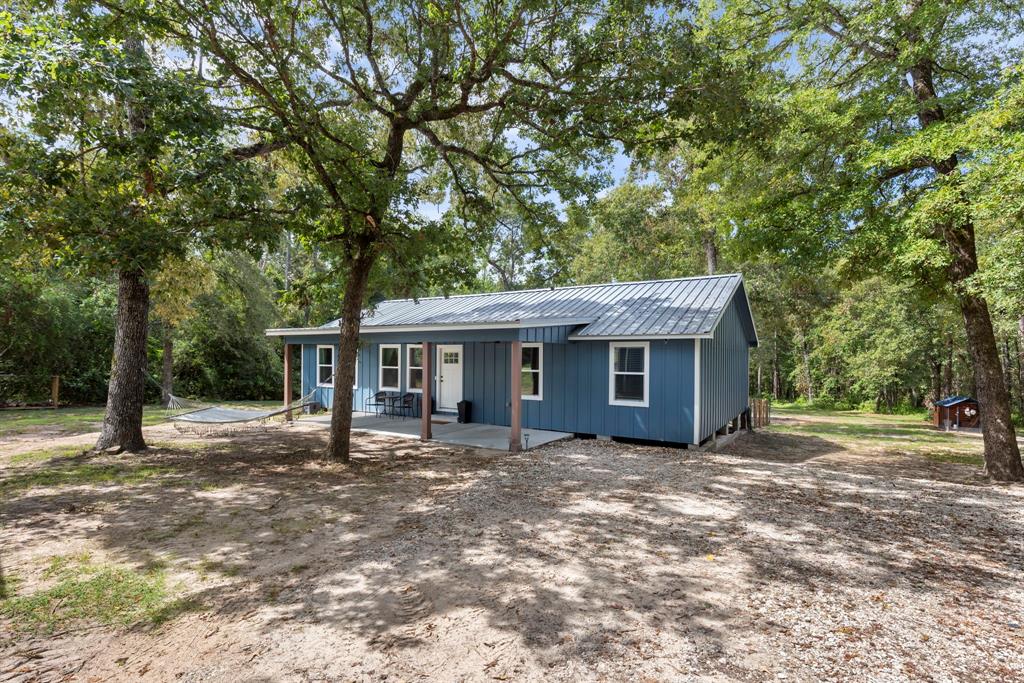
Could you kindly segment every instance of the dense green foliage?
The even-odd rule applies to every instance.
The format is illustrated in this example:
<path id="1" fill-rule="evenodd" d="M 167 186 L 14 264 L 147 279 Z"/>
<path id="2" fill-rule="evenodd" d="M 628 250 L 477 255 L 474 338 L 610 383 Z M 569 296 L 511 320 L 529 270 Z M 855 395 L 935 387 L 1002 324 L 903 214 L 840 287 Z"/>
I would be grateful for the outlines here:
<path id="1" fill-rule="evenodd" d="M 1008 478 L 1019 478 L 1008 408 L 1024 415 L 1024 78 L 1021 14 L 1002 2 L 734 0 L 687 5 L 591 0 L 551 7 L 533 2 L 269 1 L 204 5 L 176 0 L 49 5 L 26 0 L 0 16 L 3 116 L 0 126 L 0 272 L 0 377 L 6 402 L 45 398 L 49 375 L 62 374 L 68 400 L 100 401 L 114 351 L 112 309 L 130 274 L 152 320 L 146 354 L 134 345 L 135 366 L 146 356 L 152 377 L 173 370 L 176 394 L 263 400 L 280 391 L 280 348 L 262 330 L 277 325 L 312 325 L 342 317 L 340 381 L 351 371 L 361 310 L 381 298 L 743 271 L 762 340 L 750 363 L 752 393 L 831 406 L 908 412 L 950 393 L 976 393 L 986 405 L 986 462 Z M 611 178 L 615 155 L 630 162 L 625 177 Z"/>
<path id="2" fill-rule="evenodd" d="M 116 291 L 107 281 L 92 278 L 64 279 L 57 269 L 36 270 L 20 269 L 0 269 L 0 373 L 0 395 L 2 402 L 22 400 L 39 401 L 49 397 L 51 376 L 61 375 L 61 393 L 65 400 L 73 402 L 101 402 L 106 394 L 112 348 Z"/>

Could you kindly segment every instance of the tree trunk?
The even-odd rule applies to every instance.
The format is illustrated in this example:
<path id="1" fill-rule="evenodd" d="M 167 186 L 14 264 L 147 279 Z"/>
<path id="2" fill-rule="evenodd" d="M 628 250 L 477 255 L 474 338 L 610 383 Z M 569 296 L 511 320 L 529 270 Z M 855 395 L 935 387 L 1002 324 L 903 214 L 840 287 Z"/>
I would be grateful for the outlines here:
<path id="1" fill-rule="evenodd" d="M 705 253 L 708 275 L 713 275 L 717 272 L 718 266 L 718 249 L 716 239 L 716 232 L 713 230 L 708 230 L 703 233 L 702 242 Z"/>
<path id="2" fill-rule="evenodd" d="M 163 344 L 162 356 L 161 399 L 162 405 L 167 406 L 173 393 L 173 326 L 166 322 L 162 323 L 162 346 Z"/>
<path id="3" fill-rule="evenodd" d="M 942 377 L 943 365 L 941 359 L 936 357 L 931 364 L 931 399 L 933 403 L 941 399 L 942 387 Z"/>
<path id="4" fill-rule="evenodd" d="M 1024 471 L 1010 414 L 1010 400 L 1003 378 L 995 339 L 987 305 L 983 299 L 968 293 L 960 293 L 959 298 L 964 319 L 974 370 L 975 385 L 980 406 L 980 415 L 984 439 L 985 468 L 989 476 L 999 481 L 1024 481 Z"/>
<path id="5" fill-rule="evenodd" d="M 290 231 L 286 231 L 285 235 L 286 241 L 285 267 L 284 272 L 284 284 L 286 292 L 290 292 L 291 271 L 292 253 L 292 235 Z"/>
<path id="6" fill-rule="evenodd" d="M 1024 316 L 1018 320 L 1018 339 L 1015 340 L 1017 359 L 1018 381 L 1018 411 L 1022 419 L 1024 419 Z"/>
<path id="7" fill-rule="evenodd" d="M 1013 365 L 1010 351 L 1009 336 L 1005 336 L 1003 342 L 1003 361 L 1004 381 L 1007 391 L 1011 414 L 1012 416 L 1012 408 L 1014 400 L 1014 392 L 1015 386 Z"/>
<path id="8" fill-rule="evenodd" d="M 355 382 L 355 365 L 358 348 L 362 308 L 370 273 L 375 260 L 375 253 L 369 245 L 364 246 L 350 264 L 347 284 L 343 300 L 340 326 L 339 357 L 335 372 L 330 441 L 328 449 L 329 459 L 347 463 L 350 457 L 350 445 L 353 393 L 351 388 Z"/>
<path id="9" fill-rule="evenodd" d="M 944 372 L 942 399 L 953 394 L 954 385 L 953 381 L 954 365 L 954 346 L 952 338 L 947 339 L 947 355 Z"/>
<path id="10" fill-rule="evenodd" d="M 932 168 L 959 192 L 958 201 L 960 211 L 952 211 L 953 217 L 940 227 L 940 235 L 951 255 L 948 277 L 958 301 L 965 325 L 966 337 L 973 368 L 975 390 L 980 407 L 980 416 L 983 430 L 986 470 L 989 476 L 1000 481 L 1024 481 L 1024 470 L 1010 413 L 1010 400 L 1003 377 L 994 331 L 986 301 L 972 292 L 966 284 L 978 270 L 975 233 L 968 200 L 962 187 L 956 154 L 930 162 Z M 933 80 L 933 62 L 925 60 L 914 65 L 909 69 L 911 86 L 918 103 L 917 119 L 922 130 L 946 120 Z M 912 45 L 920 40 L 917 34 L 908 34 L 908 38 Z"/>
<path id="11" fill-rule="evenodd" d="M 809 353 L 807 347 L 806 335 L 801 332 L 801 352 L 802 356 L 804 377 L 806 384 L 806 393 L 808 402 L 813 404 L 814 395 L 809 359 Z"/>
<path id="12" fill-rule="evenodd" d="M 108 396 L 101 435 L 96 445 L 96 450 L 115 448 L 131 452 L 144 450 L 146 446 L 142 432 L 142 419 L 145 389 L 146 357 L 146 346 L 148 331 L 149 288 L 141 271 L 124 271 L 119 273 L 118 298 L 113 362 L 108 387 Z"/>
<path id="13" fill-rule="evenodd" d="M 778 335 L 776 331 L 773 335 L 773 349 L 771 373 L 772 375 L 772 395 L 774 400 L 778 401 L 780 397 L 781 383 L 780 372 L 778 364 Z"/>

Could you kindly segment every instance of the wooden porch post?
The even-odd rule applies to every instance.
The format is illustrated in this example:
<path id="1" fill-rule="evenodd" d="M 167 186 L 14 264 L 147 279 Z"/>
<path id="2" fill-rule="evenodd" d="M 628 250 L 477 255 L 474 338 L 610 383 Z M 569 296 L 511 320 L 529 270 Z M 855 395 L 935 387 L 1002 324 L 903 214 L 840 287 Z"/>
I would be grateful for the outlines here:
<path id="1" fill-rule="evenodd" d="M 509 452 L 521 452 L 521 390 L 522 378 L 521 374 L 522 364 L 522 345 L 520 341 L 512 342 L 511 357 L 511 426 L 509 441 Z"/>
<path id="2" fill-rule="evenodd" d="M 285 409 L 291 404 L 292 400 L 291 361 L 291 356 L 292 344 L 284 343 L 284 381 L 283 400 Z M 290 411 L 285 414 L 286 421 L 292 421 L 292 415 Z"/>
<path id="3" fill-rule="evenodd" d="M 432 438 L 431 416 L 433 372 L 433 345 L 428 342 L 422 342 L 423 387 L 421 397 L 421 441 L 426 441 Z"/>

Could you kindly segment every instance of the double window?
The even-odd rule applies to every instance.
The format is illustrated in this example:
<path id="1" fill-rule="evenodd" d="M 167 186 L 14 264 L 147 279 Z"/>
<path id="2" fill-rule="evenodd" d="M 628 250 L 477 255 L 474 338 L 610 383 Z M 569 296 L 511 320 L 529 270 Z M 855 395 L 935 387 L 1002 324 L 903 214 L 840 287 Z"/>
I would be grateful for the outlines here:
<path id="1" fill-rule="evenodd" d="M 389 390 L 398 391 L 400 382 L 400 361 L 401 346 L 397 344 L 381 344 L 379 347 L 379 369 L 378 386 L 379 390 Z"/>
<path id="2" fill-rule="evenodd" d="M 324 387 L 333 387 L 334 381 L 334 347 L 329 345 L 321 345 L 317 347 L 317 386 Z"/>
<path id="3" fill-rule="evenodd" d="M 406 347 L 407 357 L 407 391 L 418 393 L 422 393 L 423 387 L 423 350 L 422 345 L 409 345 Z"/>
<path id="4" fill-rule="evenodd" d="M 543 345 L 539 343 L 523 343 L 522 348 L 521 389 L 521 397 L 525 400 L 542 400 L 543 396 Z"/>
<path id="5" fill-rule="evenodd" d="M 642 407 L 648 406 L 649 383 L 649 342 L 611 342 L 610 350 L 609 404 L 616 405 Z"/>

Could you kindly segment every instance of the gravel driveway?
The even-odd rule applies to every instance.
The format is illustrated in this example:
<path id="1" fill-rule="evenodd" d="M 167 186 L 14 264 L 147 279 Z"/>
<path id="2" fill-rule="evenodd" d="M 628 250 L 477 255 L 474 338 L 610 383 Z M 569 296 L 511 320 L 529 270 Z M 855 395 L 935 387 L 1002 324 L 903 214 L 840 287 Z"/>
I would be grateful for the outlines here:
<path id="1" fill-rule="evenodd" d="M 0 680 L 56 680 L 70 671 L 73 680 L 452 680 L 1024 681 L 1024 488 L 989 485 L 971 468 L 823 438 L 769 431 L 743 437 L 720 454 L 575 440 L 516 455 L 428 446 L 383 437 L 357 436 L 359 467 L 325 464 L 310 456 L 324 447 L 325 432 L 301 425 L 273 432 L 195 443 L 160 431 L 161 446 L 133 461 L 169 469 L 132 485 L 52 485 L 18 490 L 0 512 L 3 567 L 20 577 L 19 593 L 46 587 L 46 562 L 63 553 L 84 551 L 103 561 L 138 567 L 157 560 L 169 567 L 171 585 L 198 606 L 161 625 L 139 624 L 129 628 L 82 624 L 55 634 L 18 632 L 0 616 Z M 6 477 L 54 462 L 11 468 L 0 458 Z M 95 465 L 112 456 L 80 456 Z"/>

